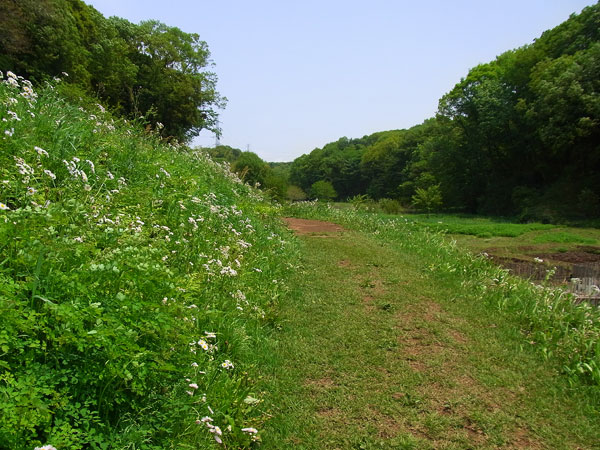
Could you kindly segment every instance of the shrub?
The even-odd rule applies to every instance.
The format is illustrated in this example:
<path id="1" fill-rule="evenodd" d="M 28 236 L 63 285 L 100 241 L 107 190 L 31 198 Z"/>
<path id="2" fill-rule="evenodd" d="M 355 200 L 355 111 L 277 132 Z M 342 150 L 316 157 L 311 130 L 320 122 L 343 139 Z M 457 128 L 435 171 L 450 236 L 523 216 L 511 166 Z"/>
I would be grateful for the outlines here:
<path id="1" fill-rule="evenodd" d="M 317 199 L 327 201 L 332 200 L 338 196 L 331 182 L 321 180 L 314 183 L 311 187 L 311 191 L 312 197 Z"/>
<path id="2" fill-rule="evenodd" d="M 395 199 L 383 198 L 378 201 L 378 206 L 381 211 L 387 214 L 399 214 L 403 212 L 403 209 L 399 201 Z"/>

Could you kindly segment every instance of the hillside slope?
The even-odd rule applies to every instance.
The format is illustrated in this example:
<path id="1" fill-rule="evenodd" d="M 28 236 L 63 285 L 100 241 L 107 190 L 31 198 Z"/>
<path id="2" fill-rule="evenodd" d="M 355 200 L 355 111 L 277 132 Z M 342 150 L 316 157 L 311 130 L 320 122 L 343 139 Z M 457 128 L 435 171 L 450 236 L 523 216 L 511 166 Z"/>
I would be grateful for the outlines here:
<path id="1" fill-rule="evenodd" d="M 272 207 L 255 191 L 205 155 L 174 143 L 166 144 L 139 128 L 114 119 L 99 105 L 73 106 L 57 95 L 60 80 L 35 93 L 29 82 L 8 72 L 0 83 L 0 392 L 0 448 L 27 449 L 47 444 L 59 448 L 205 448 L 222 441 L 233 446 L 250 446 L 263 422 L 259 394 L 254 389 L 256 355 L 268 342 L 269 323 L 275 302 L 286 290 L 283 280 L 293 247 L 285 242 L 283 231 L 272 221 Z"/>

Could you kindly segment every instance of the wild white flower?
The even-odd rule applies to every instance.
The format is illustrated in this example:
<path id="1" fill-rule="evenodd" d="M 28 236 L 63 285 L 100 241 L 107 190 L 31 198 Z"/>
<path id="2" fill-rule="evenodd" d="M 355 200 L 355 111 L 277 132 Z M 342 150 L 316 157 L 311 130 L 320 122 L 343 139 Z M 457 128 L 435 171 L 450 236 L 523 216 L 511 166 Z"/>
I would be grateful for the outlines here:
<path id="1" fill-rule="evenodd" d="M 216 338 L 216 333 L 212 332 L 209 332 L 205 331 L 205 334 L 206 338 Z"/>
<path id="2" fill-rule="evenodd" d="M 95 173 L 95 167 L 94 163 L 90 160 L 86 160 L 86 162 L 89 164 L 91 172 L 94 173 Z"/>
<path id="3" fill-rule="evenodd" d="M 25 162 L 25 160 L 19 157 L 14 156 L 16 163 L 15 163 L 18 169 L 20 174 L 25 175 L 33 175 L 34 173 L 34 169 Z"/>
<path id="4" fill-rule="evenodd" d="M 229 360 L 225 360 L 222 364 L 221 362 L 221 367 L 225 369 L 229 370 L 234 368 L 234 365 Z"/>
<path id="5" fill-rule="evenodd" d="M 1 202 L 0 203 L 0 210 L 10 210 L 10 208 L 5 204 Z"/>
<path id="6" fill-rule="evenodd" d="M 237 271 L 231 267 L 227 266 L 226 266 L 219 272 L 223 275 L 232 276 L 237 276 Z"/>
<path id="7" fill-rule="evenodd" d="M 193 389 L 198 389 L 198 385 L 195 383 L 190 383 L 188 386 Z"/>
<path id="8" fill-rule="evenodd" d="M 204 350 L 207 351 L 209 350 L 209 346 L 207 342 L 201 339 L 198 341 L 198 345 Z"/>
<path id="9" fill-rule="evenodd" d="M 56 178 L 56 175 L 49 170 L 45 168 L 44 173 L 53 180 L 57 179 Z"/>
<path id="10" fill-rule="evenodd" d="M 13 78 L 8 78 L 5 82 L 12 86 L 18 88 L 19 86 L 19 84 L 17 80 Z"/>
<path id="11" fill-rule="evenodd" d="M 159 170 L 161 172 L 168 178 L 172 177 L 171 176 L 165 169 L 161 167 Z"/>
<path id="12" fill-rule="evenodd" d="M 109 171 L 107 171 L 107 178 L 111 180 L 113 180 L 115 178 L 113 174 Z"/>
<path id="13" fill-rule="evenodd" d="M 241 431 L 250 434 L 254 434 L 258 433 L 258 430 L 255 428 L 250 427 L 246 428 L 242 428 Z"/>
<path id="14" fill-rule="evenodd" d="M 35 449 L 33 450 L 57 450 L 54 446 L 50 445 L 45 445 L 41 447 L 35 447 Z"/>
<path id="15" fill-rule="evenodd" d="M 75 237 L 73 240 L 76 242 L 82 243 L 83 242 L 83 238 L 81 237 Z"/>
<path id="16" fill-rule="evenodd" d="M 538 257 L 534 257 L 534 261 L 537 263 L 543 263 L 543 259 L 542 259 Z"/>
<path id="17" fill-rule="evenodd" d="M 195 362 L 194 362 L 190 365 L 193 367 L 198 367 L 198 364 Z"/>
<path id="18" fill-rule="evenodd" d="M 4 134 L 10 137 L 12 137 L 14 133 L 14 128 L 9 129 L 11 130 L 5 130 Z"/>
<path id="19" fill-rule="evenodd" d="M 33 195 L 38 192 L 37 191 L 36 189 L 32 187 L 28 187 L 27 190 L 27 195 L 31 196 L 32 195 Z"/>
<path id="20" fill-rule="evenodd" d="M 214 438 L 217 443 L 222 444 L 223 440 L 219 437 L 222 435 L 222 431 L 221 430 L 218 426 L 214 426 L 209 428 L 209 431 L 214 434 Z"/>
<path id="21" fill-rule="evenodd" d="M 35 146 L 34 149 L 39 155 L 48 157 L 49 155 L 47 151 L 37 146 Z"/>
<path id="22" fill-rule="evenodd" d="M 9 110 L 8 109 L 7 114 L 11 116 L 12 119 L 17 121 L 21 121 L 21 120 L 15 112 Z"/>

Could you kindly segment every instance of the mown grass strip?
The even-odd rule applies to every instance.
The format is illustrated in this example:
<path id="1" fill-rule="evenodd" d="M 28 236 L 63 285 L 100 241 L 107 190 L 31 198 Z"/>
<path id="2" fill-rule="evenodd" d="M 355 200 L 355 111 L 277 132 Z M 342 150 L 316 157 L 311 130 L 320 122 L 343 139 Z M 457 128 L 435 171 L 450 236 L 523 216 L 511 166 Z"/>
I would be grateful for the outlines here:
<path id="1" fill-rule="evenodd" d="M 355 231 L 336 237 L 302 236 L 304 270 L 296 273 L 296 302 L 287 304 L 282 312 L 280 337 L 281 365 L 272 378 L 273 400 L 279 410 L 266 433 L 266 448 L 499 448 L 553 448 L 592 447 L 599 432 L 597 410 L 582 390 L 571 389 L 566 378 L 558 374 L 553 361 L 541 359 L 533 344 L 525 344 L 519 319 L 491 313 L 489 305 L 461 295 L 461 274 L 456 272 L 442 280 L 427 268 L 432 261 L 425 255 L 409 251 L 397 243 Z"/>

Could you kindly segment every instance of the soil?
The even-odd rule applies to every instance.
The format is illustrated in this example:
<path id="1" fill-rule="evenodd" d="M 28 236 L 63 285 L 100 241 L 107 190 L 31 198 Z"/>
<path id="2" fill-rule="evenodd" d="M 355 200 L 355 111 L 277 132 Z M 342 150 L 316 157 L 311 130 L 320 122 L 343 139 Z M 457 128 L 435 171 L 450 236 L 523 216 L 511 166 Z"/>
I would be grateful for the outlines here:
<path id="1" fill-rule="evenodd" d="M 329 222 L 314 220 L 291 218 L 283 218 L 283 220 L 288 226 L 292 230 L 299 235 L 316 234 L 342 232 L 347 230 L 336 224 Z"/>
<path id="2" fill-rule="evenodd" d="M 524 253 L 523 257 L 509 257 L 499 256 L 495 254 L 495 249 L 489 249 L 487 252 L 496 263 L 510 270 L 513 274 L 537 281 L 545 280 L 548 269 L 555 267 L 555 272 L 551 281 L 558 283 L 567 283 L 572 277 L 587 277 L 598 278 L 600 275 L 600 249 L 597 247 L 590 247 L 580 246 L 577 248 L 566 252 L 538 253 L 533 253 L 536 247 L 521 247 L 517 248 Z M 532 255 L 543 260 L 543 263 L 533 261 L 529 255 Z"/>

